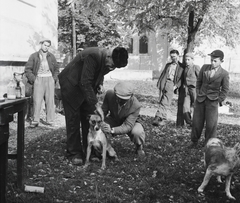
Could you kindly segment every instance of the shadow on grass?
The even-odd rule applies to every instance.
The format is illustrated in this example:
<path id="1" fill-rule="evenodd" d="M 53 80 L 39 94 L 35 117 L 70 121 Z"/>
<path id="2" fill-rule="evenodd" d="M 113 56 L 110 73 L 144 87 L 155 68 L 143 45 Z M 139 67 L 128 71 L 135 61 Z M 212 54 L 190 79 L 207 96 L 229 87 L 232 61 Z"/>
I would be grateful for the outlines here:
<path id="1" fill-rule="evenodd" d="M 202 148 L 196 149 L 191 149 L 187 147 L 189 143 L 190 130 L 186 128 L 176 128 L 174 122 L 170 122 L 166 125 L 162 127 L 152 127 L 152 117 L 141 116 L 146 133 L 146 143 L 145 147 L 146 155 L 145 159 L 139 159 L 134 153 L 134 146 L 127 136 L 118 136 L 111 140 L 112 144 L 119 156 L 120 162 L 115 162 L 107 159 L 107 169 L 102 172 L 98 172 L 101 166 L 101 162 L 92 162 L 90 166 L 85 170 L 80 166 L 74 166 L 69 163 L 64 156 L 66 144 L 65 129 L 56 129 L 46 133 L 29 142 L 25 149 L 25 184 L 44 187 L 45 191 L 43 194 L 37 193 L 28 193 L 18 190 L 15 185 L 14 168 L 14 163 L 9 163 L 8 195 L 7 193 L 8 202 L 40 203 L 60 202 L 77 203 L 81 202 L 116 203 L 120 202 L 127 203 L 167 203 L 172 202 L 176 203 L 195 202 L 224 202 L 228 201 L 224 192 L 224 184 L 219 184 L 213 177 L 202 196 L 197 193 L 197 189 L 204 177 L 204 169 L 202 159 L 203 152 Z M 220 124 L 218 130 L 220 138 L 230 147 L 239 140 L 239 126 L 225 125 Z M 238 172 L 233 178 L 231 191 L 238 201 L 240 200 L 240 189 L 238 176 Z M 203 140 L 199 141 L 202 145 Z"/>

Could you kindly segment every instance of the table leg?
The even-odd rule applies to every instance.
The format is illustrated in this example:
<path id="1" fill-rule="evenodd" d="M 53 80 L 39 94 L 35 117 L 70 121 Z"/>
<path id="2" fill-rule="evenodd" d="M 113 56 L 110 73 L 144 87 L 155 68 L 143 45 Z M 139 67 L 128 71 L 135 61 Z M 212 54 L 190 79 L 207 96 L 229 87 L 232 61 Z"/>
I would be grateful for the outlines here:
<path id="1" fill-rule="evenodd" d="M 18 119 L 17 136 L 17 186 L 21 189 L 23 189 L 23 178 L 24 160 L 24 123 L 24 112 L 23 110 L 19 112 L 18 113 Z"/>
<path id="2" fill-rule="evenodd" d="M 7 176 L 7 172 L 8 160 L 7 155 L 8 157 L 8 145 L 9 129 L 8 125 L 4 126 L 0 126 L 0 136 L 6 138 L 6 141 L 1 144 L 0 147 L 0 201 L 1 203 L 5 203 L 6 201 L 6 192 Z"/>

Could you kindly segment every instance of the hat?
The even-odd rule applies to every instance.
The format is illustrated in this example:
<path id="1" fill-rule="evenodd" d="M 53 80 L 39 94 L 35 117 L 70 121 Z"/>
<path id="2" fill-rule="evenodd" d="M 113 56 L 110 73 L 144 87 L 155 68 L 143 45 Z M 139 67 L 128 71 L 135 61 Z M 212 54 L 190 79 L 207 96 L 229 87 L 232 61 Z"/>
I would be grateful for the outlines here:
<path id="1" fill-rule="evenodd" d="M 190 53 L 186 53 L 185 57 L 189 57 L 193 59 L 194 59 L 194 55 L 193 54 L 189 52 Z"/>
<path id="2" fill-rule="evenodd" d="M 112 57 L 114 64 L 117 68 L 125 67 L 128 63 L 128 53 L 126 49 L 122 47 L 118 47 L 114 48 L 114 49 L 112 53 Z"/>
<path id="3" fill-rule="evenodd" d="M 122 99 L 126 100 L 130 99 L 133 94 L 133 91 L 132 84 L 131 84 L 127 82 L 120 82 L 116 84 L 114 88 L 114 93 L 115 91 L 116 96 Z"/>
<path id="4" fill-rule="evenodd" d="M 207 54 L 214 57 L 220 57 L 222 60 L 224 57 L 224 53 L 220 50 L 214 50 L 211 54 Z"/>
<path id="5" fill-rule="evenodd" d="M 44 44 L 42 43 L 47 42 L 51 45 L 51 40 L 47 39 L 44 39 L 40 41 L 40 44 Z"/>

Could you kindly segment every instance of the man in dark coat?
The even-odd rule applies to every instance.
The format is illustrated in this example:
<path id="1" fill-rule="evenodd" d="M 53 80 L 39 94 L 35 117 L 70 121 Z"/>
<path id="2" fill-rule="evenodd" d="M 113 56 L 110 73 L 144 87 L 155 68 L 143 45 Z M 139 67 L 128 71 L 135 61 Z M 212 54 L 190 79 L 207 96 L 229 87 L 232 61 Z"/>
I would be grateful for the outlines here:
<path id="1" fill-rule="evenodd" d="M 183 108 L 183 119 L 180 124 L 179 120 L 177 120 L 177 126 L 180 125 L 184 126 L 184 121 L 188 126 L 192 126 L 192 116 L 194 107 L 194 103 L 196 99 L 196 84 L 200 69 L 200 67 L 199 66 L 194 64 L 194 55 L 191 53 L 186 53 L 185 58 L 185 63 L 186 65 L 183 74 L 183 83 L 181 88 L 180 88 L 182 92 L 179 92 L 179 97 L 179 100 L 183 100 L 183 102 L 181 102 L 182 107 L 178 106 L 178 108 Z M 180 98 L 180 97 L 184 97 L 182 98 Z"/>
<path id="2" fill-rule="evenodd" d="M 59 84 L 60 82 L 62 100 L 65 114 L 67 135 L 67 157 L 71 160 L 73 164 L 81 164 L 85 158 L 85 154 L 87 146 L 87 136 L 89 127 L 89 123 L 87 117 L 89 114 L 94 113 L 96 103 L 98 102 L 96 95 L 97 92 L 101 90 L 104 78 L 104 75 L 117 68 L 125 67 L 128 62 L 128 54 L 125 48 L 121 47 L 117 47 L 113 49 L 107 49 L 95 47 L 87 48 L 79 53 L 65 68 L 59 75 Z M 82 133 L 80 133 L 80 121 L 81 123 L 81 127 Z"/>
<path id="3" fill-rule="evenodd" d="M 183 71 L 184 70 L 181 63 L 177 60 L 179 60 L 179 52 L 176 50 L 170 50 L 170 55 L 172 62 L 166 64 L 165 68 L 164 69 L 161 74 L 157 83 L 157 87 L 159 88 L 159 106 L 158 110 L 155 115 L 155 117 L 152 124 L 155 126 L 164 125 L 166 120 L 167 120 L 168 114 L 168 109 L 171 103 L 173 97 L 173 93 L 177 93 L 178 89 L 181 85 L 181 79 Z"/>
<path id="4" fill-rule="evenodd" d="M 216 133 L 218 120 L 218 106 L 221 106 L 223 101 L 226 99 L 229 88 L 229 73 L 221 67 L 221 63 L 223 62 L 224 54 L 221 50 L 216 50 L 209 54 L 211 57 L 211 64 L 204 64 L 199 73 L 199 76 L 197 80 L 196 88 L 197 96 L 194 109 L 192 129 L 191 136 L 191 140 L 192 142 L 191 147 L 195 147 L 197 144 L 202 132 L 205 123 L 206 121 L 205 140 L 205 144 L 211 137 L 216 137 Z"/>

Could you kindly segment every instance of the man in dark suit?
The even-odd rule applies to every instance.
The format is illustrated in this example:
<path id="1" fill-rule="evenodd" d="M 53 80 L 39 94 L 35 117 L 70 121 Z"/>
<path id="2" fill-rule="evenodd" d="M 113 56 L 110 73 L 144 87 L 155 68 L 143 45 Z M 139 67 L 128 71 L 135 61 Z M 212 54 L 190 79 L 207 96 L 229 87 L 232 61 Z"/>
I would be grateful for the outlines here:
<path id="1" fill-rule="evenodd" d="M 197 96 L 194 110 L 191 137 L 192 144 L 190 145 L 193 147 L 197 146 L 198 141 L 201 135 L 204 124 L 206 121 L 205 139 L 205 143 L 211 138 L 216 136 L 217 125 L 218 119 L 218 105 L 222 106 L 222 102 L 226 99 L 229 88 L 229 73 L 221 67 L 221 63 L 223 62 L 224 54 L 221 50 L 216 50 L 209 54 L 211 57 L 211 64 L 204 64 L 199 73 L 199 76 L 197 80 L 196 88 Z"/>
<path id="2" fill-rule="evenodd" d="M 73 164 L 81 164 L 85 158 L 85 154 L 87 146 L 87 137 L 89 126 L 89 121 L 87 120 L 87 116 L 95 111 L 95 106 L 98 101 L 96 95 L 97 92 L 101 91 L 104 78 L 104 75 L 117 68 L 125 67 L 128 62 L 128 54 L 125 48 L 121 47 L 118 47 L 114 49 L 107 49 L 95 47 L 87 48 L 79 53 L 65 68 L 59 75 L 59 81 L 61 89 L 61 96 L 65 114 L 67 135 L 67 157 L 71 160 Z M 80 131 L 80 121 L 81 123 L 82 137 Z"/>
<path id="3" fill-rule="evenodd" d="M 166 64 L 166 65 L 161 74 L 157 83 L 157 86 L 159 90 L 159 106 L 158 110 L 155 115 L 155 117 L 152 124 L 155 126 L 164 125 L 166 120 L 167 120 L 168 114 L 168 109 L 171 103 L 173 97 L 173 93 L 177 93 L 178 89 L 181 85 L 181 80 L 183 69 L 182 65 L 179 61 L 179 52 L 176 50 L 170 50 L 170 55 L 172 62 Z"/>
<path id="4" fill-rule="evenodd" d="M 186 65 L 183 74 L 183 86 L 182 91 L 183 89 L 183 94 L 179 94 L 179 98 L 181 96 L 185 97 L 183 99 L 183 118 L 185 121 L 187 125 L 192 126 L 192 114 L 194 106 L 194 103 L 196 99 L 196 84 L 200 69 L 201 68 L 197 65 L 196 65 L 193 63 L 194 59 L 194 55 L 191 53 L 186 53 L 185 58 L 185 63 Z M 182 124 L 184 125 L 184 120 Z"/>
<path id="5" fill-rule="evenodd" d="M 108 115 L 105 119 L 106 124 L 103 127 L 103 131 L 106 133 L 110 133 L 114 136 L 119 135 L 123 135 L 127 134 L 130 138 L 133 143 L 135 144 L 136 148 L 135 152 L 141 157 L 145 155 L 145 153 L 143 150 L 143 146 L 145 142 L 145 133 L 142 125 L 138 120 L 139 115 L 141 106 L 140 102 L 137 99 L 133 94 L 133 87 L 131 83 L 125 82 L 120 82 L 115 85 L 114 90 L 108 90 L 105 95 L 102 107 L 105 116 Z"/>

